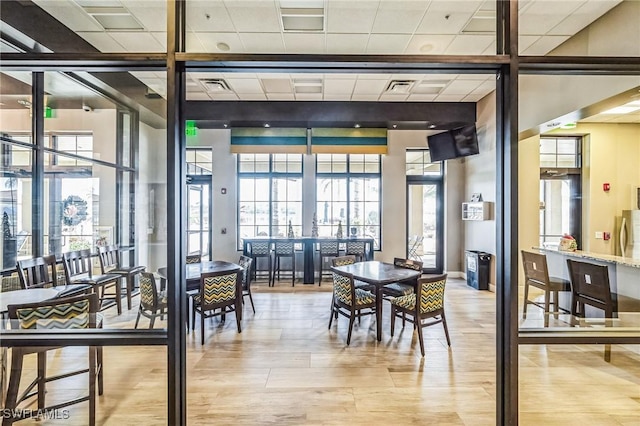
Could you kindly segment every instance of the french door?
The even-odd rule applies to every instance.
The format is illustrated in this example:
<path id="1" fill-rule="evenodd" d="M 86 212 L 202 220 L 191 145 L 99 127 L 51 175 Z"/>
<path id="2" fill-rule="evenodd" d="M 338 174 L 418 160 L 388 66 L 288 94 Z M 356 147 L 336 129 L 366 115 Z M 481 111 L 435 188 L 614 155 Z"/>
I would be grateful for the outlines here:
<path id="1" fill-rule="evenodd" d="M 210 176 L 204 179 L 197 177 L 191 178 L 187 186 L 188 219 L 187 228 L 187 253 L 200 252 L 203 259 L 207 259 L 211 260 L 211 253 L 210 246 L 212 239 L 211 225 L 212 221 L 211 194 L 211 179 Z"/>
<path id="2" fill-rule="evenodd" d="M 443 238 L 444 234 L 443 223 L 443 188 L 441 182 L 429 182 L 408 180 L 407 185 L 407 258 L 423 262 L 423 272 L 428 273 L 442 273 L 444 264 L 443 257 L 444 247 Z"/>

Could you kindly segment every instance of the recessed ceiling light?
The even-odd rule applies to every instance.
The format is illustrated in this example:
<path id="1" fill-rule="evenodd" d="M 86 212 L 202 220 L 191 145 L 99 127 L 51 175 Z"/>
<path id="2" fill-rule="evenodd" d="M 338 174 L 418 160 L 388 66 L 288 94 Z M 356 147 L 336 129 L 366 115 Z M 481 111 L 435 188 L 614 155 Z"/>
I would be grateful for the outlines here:
<path id="1" fill-rule="evenodd" d="M 269 123 L 265 123 L 264 126 L 265 128 L 269 128 L 270 126 L 270 124 Z"/>
<path id="2" fill-rule="evenodd" d="M 397 124 L 393 124 L 392 126 L 394 129 L 397 128 L 398 125 Z"/>
<path id="3" fill-rule="evenodd" d="M 228 126 L 227 122 L 226 124 L 225 122 L 223 125 L 224 128 L 227 128 Z"/>
<path id="4" fill-rule="evenodd" d="M 354 126 L 354 128 L 360 128 L 360 124 L 357 124 L 357 122 Z"/>
<path id="5" fill-rule="evenodd" d="M 324 30 L 324 9 L 320 3 L 320 7 L 282 7 L 282 3 L 281 5 L 280 11 L 281 15 L 282 27 L 284 32 L 320 32 Z"/>
<path id="6" fill-rule="evenodd" d="M 216 44 L 216 47 L 221 51 L 228 51 L 230 50 L 230 46 L 226 43 L 222 42 L 220 42 Z"/>
<path id="7" fill-rule="evenodd" d="M 81 6 L 85 12 L 98 22 L 106 31 L 141 31 L 145 29 L 143 25 L 123 6 Z"/>
<path id="8" fill-rule="evenodd" d="M 434 46 L 432 43 L 427 43 L 423 45 L 422 45 L 419 50 L 420 52 L 425 53 L 429 52 L 433 50 Z"/>
<path id="9" fill-rule="evenodd" d="M 429 129 L 433 129 L 437 127 L 435 124 L 431 124 L 427 127 L 429 127 Z"/>

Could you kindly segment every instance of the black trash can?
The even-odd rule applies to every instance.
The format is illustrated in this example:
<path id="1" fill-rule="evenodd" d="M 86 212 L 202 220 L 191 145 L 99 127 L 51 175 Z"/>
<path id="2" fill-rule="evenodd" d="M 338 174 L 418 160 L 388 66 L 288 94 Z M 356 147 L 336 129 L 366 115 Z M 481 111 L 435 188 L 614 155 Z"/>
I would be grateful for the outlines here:
<path id="1" fill-rule="evenodd" d="M 491 259 L 491 254 L 486 252 L 471 250 L 467 250 L 465 253 L 466 276 L 468 285 L 478 290 L 489 290 L 489 271 Z"/>

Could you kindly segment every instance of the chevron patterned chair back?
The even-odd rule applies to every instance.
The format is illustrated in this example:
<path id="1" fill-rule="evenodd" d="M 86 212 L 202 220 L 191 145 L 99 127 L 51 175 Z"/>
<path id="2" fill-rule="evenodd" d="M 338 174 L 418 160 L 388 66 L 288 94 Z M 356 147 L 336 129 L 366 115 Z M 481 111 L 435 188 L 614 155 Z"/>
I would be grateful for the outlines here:
<path id="1" fill-rule="evenodd" d="M 226 313 L 235 312 L 238 332 L 241 333 L 242 299 L 242 270 L 240 269 L 236 272 L 230 272 L 226 271 L 218 272 L 202 273 L 201 278 L 199 292 L 193 296 L 192 324 L 192 328 L 195 328 L 195 315 L 197 311 L 200 315 L 201 319 L 201 341 L 204 345 L 204 319 L 210 317 L 221 316 L 224 320 Z"/>
<path id="2" fill-rule="evenodd" d="M 426 326 L 442 323 L 448 345 L 451 346 L 445 315 L 444 302 L 445 289 L 447 274 L 434 275 L 424 276 L 418 279 L 418 294 L 414 293 L 397 297 L 390 298 L 391 306 L 391 335 L 394 336 L 395 322 L 395 317 L 402 318 L 404 327 L 405 320 L 415 324 L 419 336 L 419 340 L 422 356 L 425 356 L 424 344 L 422 328 Z M 432 320 L 423 324 L 424 319 L 430 319 Z"/>
<path id="3" fill-rule="evenodd" d="M 334 316 L 337 320 L 338 315 L 342 315 L 350 319 L 346 345 L 350 344 L 353 325 L 355 319 L 359 320 L 363 316 L 371 315 L 375 314 L 376 296 L 372 293 L 361 288 L 356 288 L 353 275 L 343 272 L 333 270 L 332 274 L 333 278 L 333 296 L 332 307 L 330 317 L 329 328 L 330 330 Z"/>
<path id="4" fill-rule="evenodd" d="M 152 273 L 146 272 L 140 273 L 139 286 L 140 294 L 141 298 L 138 312 L 134 328 L 137 328 L 141 316 L 144 316 L 150 319 L 149 328 L 153 328 L 156 316 L 162 319 L 166 312 L 167 304 L 167 297 L 165 291 L 158 291 L 155 277 Z"/>
<path id="5" fill-rule="evenodd" d="M 195 253 L 187 255 L 186 260 L 186 264 L 192 264 L 201 263 L 201 254 L 202 253 L 198 252 L 196 253 Z"/>
<path id="6" fill-rule="evenodd" d="M 366 251 L 366 243 L 363 241 L 347 241 L 346 246 L 345 255 L 353 255 L 360 261 L 364 260 L 365 255 Z"/>
<path id="7" fill-rule="evenodd" d="M 272 262 L 272 251 L 271 246 L 272 244 L 270 240 L 265 241 L 252 241 L 247 244 L 247 253 L 244 253 L 253 259 L 252 266 L 252 276 L 254 280 L 264 276 L 265 271 L 269 287 L 271 284 Z M 260 269 L 261 274 L 258 276 L 259 262 L 258 264 L 260 258 L 266 258 L 268 265 L 266 272 L 264 269 Z"/>
<path id="8" fill-rule="evenodd" d="M 319 265 L 318 269 L 319 281 L 319 287 L 322 282 L 323 272 L 324 268 L 323 267 L 325 258 L 332 258 L 340 256 L 339 248 L 339 244 L 338 240 L 331 240 L 327 241 L 321 241 L 318 243 L 319 249 Z"/>
<path id="9" fill-rule="evenodd" d="M 11 415 L 3 420 L 3 425 L 27 418 L 39 411 L 58 409 L 89 400 L 89 425 L 95 425 L 96 378 L 98 387 L 98 394 L 103 395 L 103 384 L 102 347 L 89 347 L 89 367 L 56 376 L 46 377 L 47 351 L 56 348 L 44 347 L 13 347 L 12 351 L 9 384 L 7 390 L 5 409 Z M 48 300 L 40 303 L 8 306 L 9 318 L 15 326 L 24 329 L 78 329 L 95 328 L 102 325 L 96 319 L 99 308 L 98 295 L 94 293 Z M 89 395 L 62 402 L 56 400 L 56 405 L 46 406 L 46 396 L 45 387 L 46 383 L 86 373 L 89 373 Z M 19 394 L 24 355 L 37 353 L 37 377 Z M 37 409 L 21 409 L 17 406 L 29 399 L 28 408 L 33 408 L 30 396 L 37 394 Z"/>

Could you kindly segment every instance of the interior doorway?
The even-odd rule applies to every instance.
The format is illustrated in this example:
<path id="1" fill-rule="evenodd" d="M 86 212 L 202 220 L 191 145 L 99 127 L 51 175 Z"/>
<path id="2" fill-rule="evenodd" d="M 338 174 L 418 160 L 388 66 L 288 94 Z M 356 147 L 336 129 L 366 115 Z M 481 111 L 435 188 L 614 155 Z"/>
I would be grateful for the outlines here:
<path id="1" fill-rule="evenodd" d="M 210 246 L 212 239 L 211 225 L 212 221 L 211 192 L 211 176 L 197 176 L 188 179 L 187 190 L 188 219 L 187 224 L 187 253 L 194 253 L 199 252 L 202 258 L 211 260 L 211 253 Z"/>

